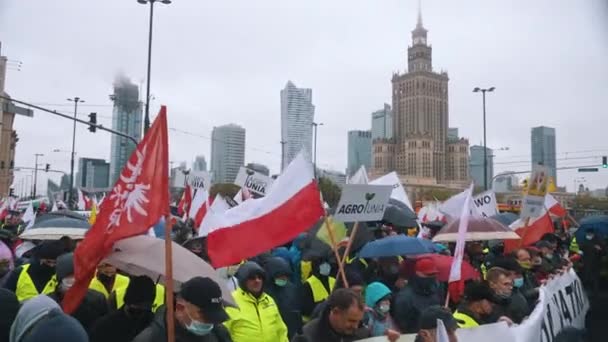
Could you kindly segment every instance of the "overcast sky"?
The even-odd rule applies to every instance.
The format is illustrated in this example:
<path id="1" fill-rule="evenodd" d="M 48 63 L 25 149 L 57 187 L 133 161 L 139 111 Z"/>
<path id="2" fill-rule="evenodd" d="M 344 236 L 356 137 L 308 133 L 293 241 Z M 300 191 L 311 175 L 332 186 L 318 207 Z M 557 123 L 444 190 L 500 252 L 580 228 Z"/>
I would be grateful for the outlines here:
<path id="1" fill-rule="evenodd" d="M 348 129 L 370 129 L 372 112 L 391 102 L 391 73 L 405 70 L 411 30 L 415 27 L 418 3 L 414 0 L 316 0 L 296 1 L 274 0 L 174 0 L 171 5 L 155 5 L 152 81 L 152 113 L 156 113 L 161 103 L 168 106 L 170 149 L 170 161 L 192 161 L 199 153 L 209 158 L 211 127 L 234 122 L 246 128 L 246 162 L 262 162 L 278 173 L 280 165 L 280 91 L 290 79 L 299 87 L 312 87 L 316 121 L 326 124 L 319 128 L 319 166 L 343 171 L 346 166 Z M 467 0 L 455 1 L 425 0 L 422 4 L 423 20 L 433 47 L 433 68 L 449 71 L 449 126 L 460 128 L 460 135 L 469 138 L 472 145 L 482 140 L 481 96 L 470 91 L 476 86 L 497 88 L 487 100 L 488 147 L 509 147 L 508 151 L 496 151 L 495 171 L 530 170 L 530 128 L 541 124 L 557 129 L 558 167 L 599 164 L 608 151 L 608 0 L 543 0 L 531 1 Z M 84 119 L 90 111 L 97 111 L 100 123 L 110 127 L 112 82 L 117 72 L 123 72 L 137 84 L 145 84 L 148 8 L 132 0 L 83 1 L 79 0 L 0 0 L 0 38 L 3 56 L 23 62 L 21 71 L 8 70 L 5 90 L 13 97 L 67 112 L 74 111 L 66 98 L 78 96 L 87 101 L 78 110 Z M 69 170 L 69 152 L 52 153 L 52 149 L 70 150 L 72 122 L 37 111 L 34 118 L 17 117 L 15 126 L 20 138 L 17 148 L 16 166 L 33 166 L 35 153 L 45 153 L 41 160 L 56 169 Z M 106 132 L 90 133 L 85 126 L 78 126 L 76 155 L 109 159 L 110 137 Z M 595 174 L 583 174 L 590 188 L 607 187 L 608 170 Z M 577 171 L 558 171 L 558 183 L 573 188 Z"/>

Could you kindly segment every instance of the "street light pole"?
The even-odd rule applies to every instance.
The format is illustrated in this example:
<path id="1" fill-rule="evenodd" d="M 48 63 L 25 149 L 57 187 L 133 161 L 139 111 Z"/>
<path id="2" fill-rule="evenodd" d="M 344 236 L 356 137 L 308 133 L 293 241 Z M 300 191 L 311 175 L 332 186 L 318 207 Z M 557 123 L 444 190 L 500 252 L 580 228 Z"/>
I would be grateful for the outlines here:
<path id="1" fill-rule="evenodd" d="M 75 150 L 76 125 L 76 121 L 74 121 L 73 126 L 73 136 L 71 153 L 70 172 L 70 179 L 69 200 L 68 207 L 72 207 L 73 197 L 74 175 Z M 74 120 L 77 116 L 78 102 L 82 103 L 86 102 L 78 97 L 74 97 L 73 99 L 66 99 L 69 101 L 74 103 Z"/>
<path id="2" fill-rule="evenodd" d="M 484 159 L 484 190 L 487 191 L 488 189 L 488 180 L 487 169 L 488 165 L 487 156 L 487 150 L 486 127 L 486 92 L 493 92 L 495 89 L 495 87 L 492 87 L 484 89 L 477 87 L 473 89 L 473 92 L 482 92 L 483 114 L 483 145 L 484 149 L 483 153 Z"/>
<path id="3" fill-rule="evenodd" d="M 33 190 L 32 199 L 36 199 L 35 198 L 37 194 L 37 180 L 38 162 L 38 157 L 40 156 L 44 156 L 43 154 L 37 153 L 35 155 L 35 168 L 34 173 Z"/>
<path id="4" fill-rule="evenodd" d="M 151 66 L 152 39 L 153 33 L 153 25 L 154 3 L 158 1 L 164 4 L 170 4 L 172 0 L 137 0 L 137 2 L 144 5 L 148 3 L 150 4 L 149 19 L 148 51 L 147 60 L 147 73 L 146 96 L 145 114 L 144 121 L 144 134 L 147 133 L 150 126 L 149 108 L 150 104 L 150 88 Z"/>
<path id="5" fill-rule="evenodd" d="M 314 163 L 313 161 L 314 167 L 314 174 L 315 180 L 317 177 L 317 134 L 318 126 L 322 126 L 324 124 L 322 123 L 311 122 L 314 129 Z"/>

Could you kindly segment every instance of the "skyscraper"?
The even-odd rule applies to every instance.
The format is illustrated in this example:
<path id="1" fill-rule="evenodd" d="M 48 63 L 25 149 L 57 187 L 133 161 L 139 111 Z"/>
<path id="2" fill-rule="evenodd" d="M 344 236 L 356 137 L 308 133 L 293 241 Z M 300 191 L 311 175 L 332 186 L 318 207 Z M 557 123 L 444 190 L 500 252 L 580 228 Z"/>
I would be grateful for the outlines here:
<path id="1" fill-rule="evenodd" d="M 470 172 L 475 186 L 482 187 L 484 186 L 484 146 L 474 145 L 470 147 Z M 493 152 L 491 148 L 487 148 L 486 152 L 487 156 L 487 183 L 489 189 L 492 186 L 493 172 Z"/>
<path id="2" fill-rule="evenodd" d="M 245 129 L 235 124 L 228 124 L 222 126 L 214 127 L 212 133 L 211 156 L 211 168 L 213 183 L 232 183 L 237 177 L 240 167 L 244 166 L 245 154 Z"/>
<path id="3" fill-rule="evenodd" d="M 363 164 L 366 168 L 366 170 L 370 170 L 371 164 L 372 142 L 372 132 L 370 131 L 353 130 L 348 132 L 348 151 L 347 172 L 347 176 L 352 176 Z"/>
<path id="4" fill-rule="evenodd" d="M 110 97 L 114 104 L 112 122 L 112 129 L 123 133 L 133 137 L 140 142 L 142 135 L 142 121 L 143 117 L 142 110 L 142 103 L 139 98 L 139 91 L 137 85 L 133 84 L 126 76 L 118 76 L 114 83 L 114 92 Z M 117 135 L 111 135 L 110 181 L 108 185 L 113 186 L 129 158 L 136 147 L 131 140 Z"/>
<path id="5" fill-rule="evenodd" d="M 550 176 L 553 177 L 554 184 L 558 185 L 556 175 L 556 133 L 554 128 L 542 126 L 532 128 L 531 133 L 531 146 L 532 168 L 536 165 L 543 165 L 548 167 Z"/>
<path id="6" fill-rule="evenodd" d="M 99 188 L 105 188 L 109 187 L 109 183 L 110 164 L 103 159 L 85 158 L 79 158 L 78 163 L 78 174 L 77 181 L 75 185 L 77 187 L 90 189 Z"/>
<path id="7" fill-rule="evenodd" d="M 312 89 L 304 88 L 298 88 L 289 80 L 280 94 L 281 98 L 281 137 L 283 146 L 282 157 L 282 169 L 286 167 L 295 157 L 300 151 L 304 150 L 309 161 L 312 156 L 312 124 L 314 120 L 314 112 L 315 108 L 312 102 Z"/>
<path id="8" fill-rule="evenodd" d="M 200 155 L 195 157 L 195 160 L 192 166 L 193 171 L 207 171 L 207 162 L 204 156 L 202 155 Z"/>
<path id="9" fill-rule="evenodd" d="M 393 137 L 393 117 L 390 104 L 384 104 L 384 108 L 379 110 L 372 113 L 372 128 L 371 133 L 372 141 L 378 139 L 389 139 Z"/>

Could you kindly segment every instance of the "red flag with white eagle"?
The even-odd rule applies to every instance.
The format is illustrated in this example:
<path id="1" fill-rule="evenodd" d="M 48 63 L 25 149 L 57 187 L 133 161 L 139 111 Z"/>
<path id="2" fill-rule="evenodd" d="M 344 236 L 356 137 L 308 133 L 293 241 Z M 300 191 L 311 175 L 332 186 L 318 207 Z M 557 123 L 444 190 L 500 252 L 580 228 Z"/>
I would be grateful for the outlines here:
<path id="1" fill-rule="evenodd" d="M 325 213 L 311 164 L 300 154 L 293 160 L 280 177 L 274 182 L 272 187 L 265 197 L 246 200 L 239 205 L 223 212 L 208 211 L 205 220 L 209 220 L 209 231 L 207 239 L 208 253 L 215 268 L 234 264 L 292 240 L 299 234 L 313 226 Z"/>
<path id="2" fill-rule="evenodd" d="M 157 223 L 162 216 L 168 215 L 169 211 L 168 172 L 168 135 L 167 128 L 166 107 L 162 106 L 158 116 L 143 139 L 137 146 L 124 167 L 117 182 L 100 207 L 95 224 L 90 229 L 85 236 L 84 240 L 79 244 L 74 254 L 75 283 L 65 296 L 63 302 L 64 311 L 71 313 L 76 309 L 85 295 L 91 280 L 99 263 L 109 254 L 114 243 L 119 240 L 147 232 L 150 227 Z"/>

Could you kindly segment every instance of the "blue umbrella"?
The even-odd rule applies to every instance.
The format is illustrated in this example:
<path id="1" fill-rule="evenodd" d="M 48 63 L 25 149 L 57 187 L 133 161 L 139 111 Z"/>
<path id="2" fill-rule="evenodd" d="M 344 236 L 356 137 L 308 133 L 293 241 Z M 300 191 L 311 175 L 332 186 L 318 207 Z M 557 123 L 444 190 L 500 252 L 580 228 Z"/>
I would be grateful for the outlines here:
<path id="1" fill-rule="evenodd" d="M 608 215 L 596 215 L 584 217 L 580 222 L 579 228 L 575 234 L 577 241 L 584 241 L 585 237 L 585 232 L 588 230 L 593 230 L 597 236 L 599 236 L 602 238 L 608 237 Z"/>
<path id="2" fill-rule="evenodd" d="M 397 256 L 424 254 L 432 253 L 427 243 L 425 243 L 423 239 L 420 239 L 403 235 L 396 235 L 387 237 L 367 243 L 359 252 L 359 256 L 363 258 L 390 257 Z M 432 242 L 428 241 L 431 245 L 432 245 Z"/>

